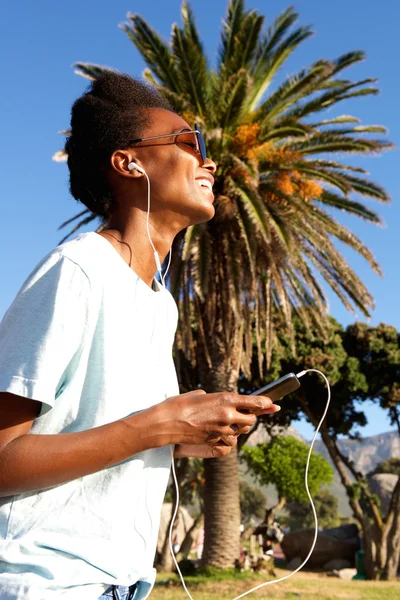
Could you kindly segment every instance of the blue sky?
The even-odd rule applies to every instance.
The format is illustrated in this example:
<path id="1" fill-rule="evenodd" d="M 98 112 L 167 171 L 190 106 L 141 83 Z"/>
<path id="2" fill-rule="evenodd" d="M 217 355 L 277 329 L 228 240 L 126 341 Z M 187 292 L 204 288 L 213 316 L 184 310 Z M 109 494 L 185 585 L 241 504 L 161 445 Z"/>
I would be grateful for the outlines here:
<path id="1" fill-rule="evenodd" d="M 180 0 L 151 0 L 145 3 L 125 0 L 92 0 L 63 2 L 22 0 L 4 3 L 0 26 L 0 60 L 3 83 L 0 98 L 1 154 L 0 188 L 3 226 L 0 241 L 0 318 L 8 307 L 25 278 L 41 258 L 59 242 L 61 235 L 57 230 L 59 224 L 76 213 L 80 207 L 68 194 L 66 166 L 51 161 L 52 154 L 62 146 L 62 137 L 56 132 L 69 126 L 70 105 L 87 87 L 87 81 L 75 75 L 72 65 L 77 61 L 99 63 L 140 77 L 145 65 L 135 48 L 118 25 L 126 20 L 127 11 L 140 13 L 165 37 L 169 37 L 172 22 L 180 20 Z M 365 124 L 382 124 L 389 128 L 389 138 L 397 144 L 400 138 L 400 123 L 398 118 L 399 62 L 398 24 L 400 20 L 400 3 L 367 0 L 363 2 L 300 0 L 294 4 L 303 24 L 311 24 L 316 34 L 298 49 L 285 65 L 278 79 L 285 78 L 320 58 L 334 58 L 350 50 L 363 49 L 369 58 L 345 73 L 354 80 L 369 77 L 378 77 L 381 95 L 343 103 L 340 114 L 354 114 Z M 370 324 L 385 322 L 400 328 L 398 261 L 398 231 L 400 223 L 398 150 L 356 162 L 369 171 L 372 179 L 384 186 L 393 199 L 390 206 L 367 203 L 379 212 L 386 224 L 386 228 L 379 228 L 342 214 L 337 215 L 341 222 L 351 228 L 374 253 L 384 272 L 383 280 L 375 275 L 360 257 L 349 251 L 344 252 L 351 265 L 370 289 L 377 303 Z M 226 0 L 192 0 L 191 4 L 211 62 L 215 61 L 222 20 L 227 4 Z M 289 6 L 289 2 L 248 0 L 247 7 L 258 9 L 270 21 Z M 367 413 L 369 424 L 363 431 L 364 435 L 377 434 L 390 428 L 382 413 L 371 406 Z M 337 299 L 330 294 L 330 311 L 344 326 L 357 318 L 345 310 Z M 301 426 L 301 432 L 309 438 L 312 429 Z M 339 114 L 336 108 L 331 116 Z"/>

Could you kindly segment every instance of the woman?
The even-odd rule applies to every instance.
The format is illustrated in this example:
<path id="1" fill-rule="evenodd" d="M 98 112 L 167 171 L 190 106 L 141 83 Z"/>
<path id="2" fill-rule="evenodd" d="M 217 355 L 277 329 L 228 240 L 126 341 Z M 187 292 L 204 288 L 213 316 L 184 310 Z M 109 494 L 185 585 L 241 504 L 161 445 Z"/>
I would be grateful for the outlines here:
<path id="1" fill-rule="evenodd" d="M 270 414 L 280 409 L 267 398 L 221 393 L 207 394 L 199 390 L 180 396 L 172 356 L 172 346 L 177 320 L 177 308 L 170 293 L 154 279 L 158 264 L 164 260 L 177 233 L 188 226 L 211 219 L 214 214 L 212 186 L 216 165 L 206 157 L 202 135 L 171 110 L 156 90 L 129 77 L 109 72 L 97 79 L 72 107 L 71 132 L 67 145 L 71 195 L 108 221 L 104 233 L 84 233 L 52 251 L 29 276 L 2 321 L 0 332 L 0 591 L 1 600 L 69 598 L 86 600 L 112 597 L 146 599 L 154 582 L 153 564 L 162 502 L 168 480 L 172 451 L 175 456 L 222 457 L 230 453 L 240 433 L 247 432 L 259 414 Z M 151 184 L 151 210 L 148 214 L 148 193 Z"/>

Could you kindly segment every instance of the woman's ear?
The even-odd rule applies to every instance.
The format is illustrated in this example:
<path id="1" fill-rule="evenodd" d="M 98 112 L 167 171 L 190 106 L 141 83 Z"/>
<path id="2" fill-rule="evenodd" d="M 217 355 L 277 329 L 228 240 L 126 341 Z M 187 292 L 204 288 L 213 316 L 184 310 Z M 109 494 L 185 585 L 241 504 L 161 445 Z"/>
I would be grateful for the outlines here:
<path id="1" fill-rule="evenodd" d="M 111 155 L 110 162 L 112 169 L 120 175 L 127 177 L 133 177 L 135 178 L 142 177 L 145 172 L 139 161 L 132 154 L 129 150 L 117 150 Z"/>

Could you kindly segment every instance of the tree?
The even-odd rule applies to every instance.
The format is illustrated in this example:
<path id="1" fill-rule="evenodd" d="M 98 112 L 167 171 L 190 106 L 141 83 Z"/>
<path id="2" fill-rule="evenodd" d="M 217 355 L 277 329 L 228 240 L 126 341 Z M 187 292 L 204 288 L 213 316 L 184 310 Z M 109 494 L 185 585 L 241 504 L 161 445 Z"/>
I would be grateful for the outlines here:
<path id="1" fill-rule="evenodd" d="M 276 512 L 284 507 L 288 500 L 294 502 L 308 502 L 305 486 L 305 470 L 309 448 L 307 444 L 291 436 L 275 436 L 266 444 L 259 444 L 254 447 L 246 446 L 242 448 L 242 456 L 249 469 L 259 482 L 264 485 L 273 484 L 276 488 L 278 495 L 278 502 L 276 506 L 268 510 L 268 518 L 272 523 Z M 315 453 L 311 455 L 308 476 L 308 481 L 311 497 L 321 491 L 321 485 L 332 483 L 333 475 L 333 470 L 325 458 L 321 455 Z"/>
<path id="2" fill-rule="evenodd" d="M 343 520 L 338 511 L 338 498 L 331 493 L 328 489 L 321 489 L 313 498 L 315 507 L 318 517 L 319 528 L 324 529 L 337 527 L 341 524 Z M 285 507 L 287 515 L 280 517 L 280 523 L 287 526 L 292 530 L 314 527 L 314 518 L 308 500 L 306 503 L 302 502 L 288 502 Z"/>
<path id="3" fill-rule="evenodd" d="M 381 187 L 367 178 L 365 170 L 330 158 L 333 154 L 376 154 L 392 146 L 388 141 L 373 136 L 386 133 L 382 126 L 361 125 L 356 117 L 340 114 L 324 116 L 325 108 L 333 109 L 344 100 L 379 93 L 372 78 L 354 82 L 342 75 L 345 69 L 365 59 L 363 51 L 348 52 L 333 60 L 320 60 L 270 89 L 285 61 L 312 33 L 310 27 L 297 25 L 298 15 L 289 7 L 264 31 L 264 17 L 255 10 L 246 10 L 244 0 L 230 0 L 224 22 L 216 68 L 210 68 L 189 4 L 182 2 L 182 26 L 173 25 L 170 44 L 166 43 L 141 16 L 130 14 L 122 27 L 149 66 L 144 75 L 189 123 L 198 122 L 205 134 L 209 154 L 218 164 L 215 186 L 216 217 L 209 223 L 190 227 L 175 239 L 168 284 L 180 307 L 175 356 L 185 355 L 185 364 L 196 365 L 196 381 L 207 391 L 236 391 L 240 373 L 250 377 L 254 335 L 260 372 L 271 366 L 271 354 L 281 328 L 287 331 L 294 349 L 293 314 L 298 314 L 327 337 L 326 300 L 318 275 L 331 287 L 349 309 L 354 306 L 367 315 L 374 302 L 370 294 L 333 243 L 337 239 L 361 254 L 377 274 L 381 272 L 370 251 L 358 238 L 333 218 L 332 209 L 339 209 L 379 225 L 380 217 L 361 202 L 363 196 L 386 202 L 389 197 Z M 218 567 L 231 567 L 239 554 L 239 489 L 236 451 L 226 458 L 205 461 L 205 537 L 204 563 Z M 99 66 L 77 63 L 80 73 L 90 78 L 102 71 Z M 95 217 L 83 210 L 74 229 Z M 178 360 L 179 378 L 185 377 Z"/>
<path id="4" fill-rule="evenodd" d="M 388 512 L 383 515 L 377 498 L 370 491 L 366 474 L 359 472 L 352 461 L 340 451 L 337 440 L 340 434 L 360 439 L 358 428 L 368 423 L 360 403 L 371 398 L 388 412 L 393 424 L 397 425 L 400 437 L 399 377 L 400 373 L 400 336 L 394 327 L 382 324 L 372 328 L 362 323 L 356 323 L 344 329 L 331 318 L 331 330 L 328 340 L 323 340 L 311 332 L 300 319 L 295 319 L 294 324 L 296 332 L 296 357 L 292 351 L 289 336 L 282 334 L 280 338 L 280 347 L 276 349 L 275 360 L 282 373 L 315 367 L 325 373 L 331 384 L 332 399 L 330 409 L 320 431 L 322 439 L 346 490 L 354 517 L 360 526 L 363 536 L 367 574 L 369 579 L 392 579 L 396 577 L 400 556 L 400 477 L 393 491 Z M 314 426 L 318 424 L 325 406 L 326 390 L 322 378 L 315 374 L 303 377 L 301 388 L 284 401 L 284 408 L 274 419 L 284 425 L 296 420 L 302 412 Z M 255 382 L 242 379 L 241 384 L 244 389 L 251 390 Z M 256 347 L 253 359 L 253 366 L 257 363 Z"/>
<path id="5" fill-rule="evenodd" d="M 241 521 L 244 525 L 248 525 L 254 519 L 261 519 L 264 515 L 266 499 L 262 491 L 258 488 L 250 485 L 246 481 L 242 480 L 239 485 L 240 493 L 240 501 Z"/>

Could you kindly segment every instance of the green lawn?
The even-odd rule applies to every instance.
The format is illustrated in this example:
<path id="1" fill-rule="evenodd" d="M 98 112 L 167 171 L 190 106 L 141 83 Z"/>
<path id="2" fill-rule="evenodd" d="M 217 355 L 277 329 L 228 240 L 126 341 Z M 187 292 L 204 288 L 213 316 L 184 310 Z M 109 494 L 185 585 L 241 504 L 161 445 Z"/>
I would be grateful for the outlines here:
<path id="1" fill-rule="evenodd" d="M 263 588 L 246 596 L 249 600 L 259 598 L 286 600 L 300 598 L 304 600 L 400 600 L 400 582 L 343 581 L 325 574 L 301 572 L 295 575 L 290 579 L 281 583 Z M 189 577 L 185 578 L 186 583 L 193 600 L 230 600 L 251 588 L 263 582 L 265 578 L 253 575 L 247 580 L 242 576 L 222 581 L 216 581 L 214 577 L 208 580 L 204 577 L 198 578 Z M 157 582 L 150 600 L 183 600 L 188 598 L 176 576 L 169 573 L 160 573 L 157 578 Z M 281 577 L 288 574 L 288 570 L 276 569 L 277 576 Z"/>

